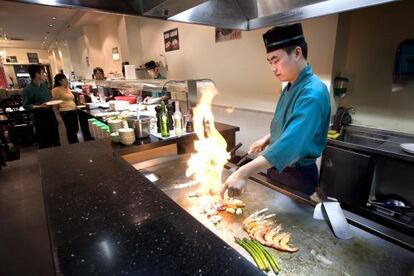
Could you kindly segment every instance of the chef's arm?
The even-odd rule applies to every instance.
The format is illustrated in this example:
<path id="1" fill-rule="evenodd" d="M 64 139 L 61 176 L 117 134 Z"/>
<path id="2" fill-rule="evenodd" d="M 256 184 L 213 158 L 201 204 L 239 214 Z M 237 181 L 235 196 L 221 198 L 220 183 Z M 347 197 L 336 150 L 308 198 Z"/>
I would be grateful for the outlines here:
<path id="1" fill-rule="evenodd" d="M 250 162 L 246 164 L 241 167 L 236 171 L 239 175 L 239 177 L 246 178 L 246 179 L 250 176 L 254 174 L 272 167 L 272 165 L 267 159 L 260 155 L 256 158 Z"/>
<path id="2" fill-rule="evenodd" d="M 221 196 L 223 199 L 227 191 L 228 197 L 232 197 L 240 195 L 243 189 L 247 183 L 247 180 L 249 176 L 254 174 L 265 169 L 272 167 L 272 165 L 267 159 L 262 156 L 258 156 L 257 158 L 252 161 L 241 167 L 236 171 L 232 174 L 230 176 L 227 180 L 223 186 L 221 190 Z"/>

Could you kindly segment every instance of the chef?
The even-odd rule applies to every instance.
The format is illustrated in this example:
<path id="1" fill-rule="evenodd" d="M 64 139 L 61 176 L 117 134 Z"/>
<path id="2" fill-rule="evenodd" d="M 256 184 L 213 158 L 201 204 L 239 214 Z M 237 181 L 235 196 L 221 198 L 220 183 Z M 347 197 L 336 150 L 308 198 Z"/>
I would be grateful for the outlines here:
<path id="1" fill-rule="evenodd" d="M 247 184 L 248 177 L 253 174 L 266 169 L 269 178 L 279 183 L 309 196 L 312 195 L 318 185 L 318 170 L 315 161 L 321 154 L 326 144 L 331 112 L 329 92 L 325 84 L 314 74 L 311 66 L 307 61 L 307 55 L 308 51 L 301 24 L 274 27 L 265 33 L 263 37 L 267 53 L 267 59 L 275 76 L 282 82 L 287 82 L 286 86 L 282 89 L 270 127 L 270 132 L 262 138 L 256 141 L 250 146 L 249 153 L 257 154 L 262 153 L 258 157 L 240 168 L 229 177 L 222 188 L 221 195 L 224 196 L 226 191 L 230 197 L 239 195 Z"/>
<path id="2" fill-rule="evenodd" d="M 152 79 L 165 79 L 165 77 L 160 74 L 158 66 L 155 61 L 152 60 L 146 63 L 145 62 L 145 67 L 148 73 Z"/>
<path id="3" fill-rule="evenodd" d="M 150 104 L 159 103 L 163 100 L 167 102 L 171 97 L 171 93 L 165 90 L 162 90 L 162 91 L 157 88 L 152 87 L 148 86 L 144 86 L 141 95 L 143 102 Z M 145 67 L 149 75 L 152 79 L 161 80 L 165 80 L 166 78 L 162 75 L 160 74 L 158 66 L 155 61 L 152 60 L 146 63 L 145 62 Z"/>

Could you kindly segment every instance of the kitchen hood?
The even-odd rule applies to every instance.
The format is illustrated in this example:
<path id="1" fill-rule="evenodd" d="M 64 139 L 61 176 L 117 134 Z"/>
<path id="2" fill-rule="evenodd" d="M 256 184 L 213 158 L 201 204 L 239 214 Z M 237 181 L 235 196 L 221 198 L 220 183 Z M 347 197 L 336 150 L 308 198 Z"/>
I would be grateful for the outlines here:
<path id="1" fill-rule="evenodd" d="M 326 15 L 377 5 L 393 2 L 401 1 L 403 0 L 207 0 L 108 0 L 104 1 L 94 0 L 20 0 L 15 2 L 21 2 L 46 5 L 66 7 L 79 7 L 103 11 L 116 13 L 149 17 L 188 23 L 207 25 L 232 29 L 251 30 L 276 25 L 280 25 Z"/>

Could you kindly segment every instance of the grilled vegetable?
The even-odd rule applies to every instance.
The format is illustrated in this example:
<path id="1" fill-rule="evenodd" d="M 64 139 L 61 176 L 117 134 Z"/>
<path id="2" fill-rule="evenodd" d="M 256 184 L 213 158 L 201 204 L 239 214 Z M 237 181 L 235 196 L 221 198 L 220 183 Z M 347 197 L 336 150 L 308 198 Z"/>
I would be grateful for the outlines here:
<path id="1" fill-rule="evenodd" d="M 235 236 L 235 242 L 244 248 L 252 257 L 259 269 L 266 272 L 270 271 L 269 264 L 276 275 L 281 271 L 281 269 L 274 256 L 263 247 L 258 241 L 254 240 L 250 240 L 246 238 L 240 239 Z"/>
<path id="2" fill-rule="evenodd" d="M 259 248 L 262 250 L 267 260 L 272 268 L 272 269 L 275 273 L 276 274 L 281 271 L 281 268 L 277 262 L 274 256 L 269 252 L 258 242 L 254 240 L 252 242 Z"/>
<path id="3" fill-rule="evenodd" d="M 235 237 L 235 242 L 245 249 L 251 256 L 260 270 L 265 270 L 265 265 L 264 267 L 263 261 L 255 250 L 250 246 L 239 238 Z"/>

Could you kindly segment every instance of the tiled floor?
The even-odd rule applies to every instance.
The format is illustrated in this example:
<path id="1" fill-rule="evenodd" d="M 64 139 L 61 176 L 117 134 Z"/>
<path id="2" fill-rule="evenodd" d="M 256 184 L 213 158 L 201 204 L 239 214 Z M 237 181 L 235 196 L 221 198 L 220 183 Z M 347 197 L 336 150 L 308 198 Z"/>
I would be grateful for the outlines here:
<path id="1" fill-rule="evenodd" d="M 21 149 L 20 160 L 7 162 L 7 166 L 0 170 L 0 276 L 23 276 L 27 275 L 34 276 L 43 276 L 54 275 L 54 270 L 51 253 L 40 178 L 40 172 L 38 164 L 38 154 L 37 145 Z M 67 145 L 66 133 L 64 125 L 58 112 L 56 116 L 59 122 L 59 128 L 60 140 L 62 145 Z M 79 141 L 83 141 L 82 133 L 78 133 Z"/>
<path id="2" fill-rule="evenodd" d="M 53 267 L 46 222 L 37 156 L 37 149 L 34 147 L 22 149 L 20 160 L 8 162 L 8 166 L 0 170 L 0 275 L 5 275 L 9 276 L 18 275 L 53 275 Z"/>

